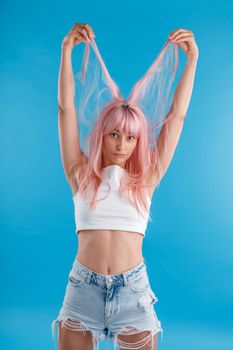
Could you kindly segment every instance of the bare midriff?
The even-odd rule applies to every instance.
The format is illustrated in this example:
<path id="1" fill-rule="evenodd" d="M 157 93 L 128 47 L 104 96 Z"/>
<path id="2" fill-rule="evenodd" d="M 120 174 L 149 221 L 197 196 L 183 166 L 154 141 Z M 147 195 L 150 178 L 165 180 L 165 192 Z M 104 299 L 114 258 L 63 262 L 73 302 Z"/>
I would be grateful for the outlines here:
<path id="1" fill-rule="evenodd" d="M 76 257 L 79 262 L 91 270 L 104 275 L 122 273 L 138 265 L 143 260 L 142 247 L 144 236 L 140 233 L 136 232 L 116 230 L 80 230 L 78 233 L 78 249 Z M 150 186 L 148 189 L 148 194 L 151 200 L 154 192 L 157 179 L 156 175 L 152 169 L 145 184 Z M 78 191 L 76 180 L 72 187 L 72 196 Z"/>
<path id="2" fill-rule="evenodd" d="M 132 268 L 141 262 L 143 258 L 142 249 L 143 235 L 140 233 L 127 231 L 111 230 L 82 230 L 78 232 L 78 249 L 76 257 L 80 263 L 95 272 L 102 274 L 113 274 L 122 273 Z"/>

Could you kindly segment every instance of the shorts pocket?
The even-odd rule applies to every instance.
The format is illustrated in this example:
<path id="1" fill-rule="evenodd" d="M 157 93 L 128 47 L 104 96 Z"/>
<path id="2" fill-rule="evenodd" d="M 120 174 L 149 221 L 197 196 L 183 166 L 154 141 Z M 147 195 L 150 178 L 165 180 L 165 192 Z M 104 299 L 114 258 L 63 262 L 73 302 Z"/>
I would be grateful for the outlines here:
<path id="1" fill-rule="evenodd" d="M 128 280 L 128 287 L 134 292 L 145 292 L 150 285 L 149 286 L 149 281 L 147 275 L 143 274 L 144 275 L 136 276 L 135 278 L 131 279 Z"/>
<path id="2" fill-rule="evenodd" d="M 157 296 L 154 293 L 151 288 L 147 290 L 149 291 L 145 293 L 139 298 L 138 304 L 139 308 L 145 311 L 149 311 L 153 309 L 153 304 L 155 304 L 158 300 Z"/>
<path id="3" fill-rule="evenodd" d="M 80 275 L 71 273 L 69 274 L 69 278 L 68 280 L 70 285 L 77 288 L 78 287 L 84 284 L 85 283 L 85 279 Z"/>

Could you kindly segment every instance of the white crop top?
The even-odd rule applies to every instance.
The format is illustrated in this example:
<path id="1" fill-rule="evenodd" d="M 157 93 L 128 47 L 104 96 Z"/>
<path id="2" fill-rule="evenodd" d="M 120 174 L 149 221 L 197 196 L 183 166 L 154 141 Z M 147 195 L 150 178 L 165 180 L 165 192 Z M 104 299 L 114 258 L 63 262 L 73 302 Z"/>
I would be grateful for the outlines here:
<path id="1" fill-rule="evenodd" d="M 103 178 L 97 193 L 97 199 L 102 199 L 96 202 L 96 208 L 90 208 L 87 203 L 83 200 L 78 191 L 73 197 L 75 213 L 76 233 L 81 230 L 109 229 L 114 230 L 134 231 L 145 235 L 145 233 L 147 226 L 149 214 L 144 210 L 145 216 L 142 216 L 122 195 L 120 189 L 120 177 L 126 170 L 119 166 L 114 164 L 103 168 L 102 170 Z M 150 208 L 152 202 L 148 194 L 147 199 Z M 111 186 L 111 193 L 110 190 L 106 179 L 110 180 Z"/>

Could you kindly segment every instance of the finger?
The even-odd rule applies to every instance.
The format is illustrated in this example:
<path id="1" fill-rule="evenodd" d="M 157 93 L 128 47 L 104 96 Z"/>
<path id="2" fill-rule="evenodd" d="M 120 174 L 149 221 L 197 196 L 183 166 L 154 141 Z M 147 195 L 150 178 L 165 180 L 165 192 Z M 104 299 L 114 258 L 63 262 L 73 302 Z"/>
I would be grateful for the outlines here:
<path id="1" fill-rule="evenodd" d="M 169 37 L 170 36 L 171 36 L 180 29 L 177 28 L 175 29 L 171 32 L 170 33 Z"/>
<path id="2" fill-rule="evenodd" d="M 186 34 L 190 35 L 191 33 L 191 32 L 186 30 L 184 31 L 183 30 L 179 31 L 179 32 L 174 34 L 170 39 L 178 39 L 176 38 L 180 37 L 184 35 L 188 35 Z"/>
<path id="3" fill-rule="evenodd" d="M 77 23 L 73 26 L 72 31 L 76 31 L 81 29 L 81 30 L 85 31 L 86 36 L 85 37 L 89 40 L 94 38 L 95 36 L 93 31 L 89 25 L 87 24 L 81 23 Z"/>
<path id="4" fill-rule="evenodd" d="M 86 29 L 82 28 L 84 29 L 81 29 L 81 34 L 82 32 L 85 37 L 86 39 L 87 40 L 89 41 L 90 40 L 87 32 Z"/>
<path id="5" fill-rule="evenodd" d="M 183 33 L 191 33 L 191 31 L 189 30 L 181 29 L 177 29 L 172 32 L 171 33 L 169 36 L 169 38 L 175 38 L 178 34 Z"/>
<path id="6" fill-rule="evenodd" d="M 90 39 L 93 39 L 95 37 L 94 32 L 91 27 L 87 24 L 84 24 L 83 26 L 86 31 L 87 32 Z"/>
<path id="7" fill-rule="evenodd" d="M 170 35 L 173 35 L 181 31 L 191 31 L 183 28 L 177 28 L 171 32 Z"/>
<path id="8" fill-rule="evenodd" d="M 181 40 L 182 39 L 187 40 L 187 38 L 191 38 L 189 39 L 193 38 L 193 36 L 189 34 L 184 35 L 180 34 L 180 35 L 173 39 L 172 40 L 176 42 Z"/>
<path id="9" fill-rule="evenodd" d="M 76 23 L 72 26 L 71 31 L 75 31 L 79 29 L 79 28 L 83 28 L 84 24 L 82 23 Z"/>
<path id="10" fill-rule="evenodd" d="M 183 31 L 179 33 L 174 36 L 173 38 L 177 39 L 179 37 L 186 35 L 192 35 L 194 34 L 190 31 Z"/>
<path id="11" fill-rule="evenodd" d="M 81 41 L 87 42 L 86 38 L 83 36 L 81 36 L 83 35 L 79 33 L 75 33 L 73 37 L 73 38 L 78 40 Z"/>
<path id="12" fill-rule="evenodd" d="M 172 37 L 182 29 L 177 28 L 171 32 L 169 36 L 170 37 Z"/>
<path id="13" fill-rule="evenodd" d="M 185 36 L 187 37 L 183 37 L 181 38 L 176 40 L 175 42 L 182 42 L 187 41 L 187 39 L 191 39 L 194 37 L 190 36 Z M 191 40 L 189 40 L 189 41 L 190 41 Z"/>
<path id="14" fill-rule="evenodd" d="M 87 37 L 81 32 L 77 31 L 75 32 L 73 33 L 75 34 L 73 34 L 75 38 L 77 38 L 82 41 L 87 42 L 89 41 L 85 38 Z"/>
<path id="15" fill-rule="evenodd" d="M 78 37 L 74 37 L 73 43 L 73 47 L 78 44 L 84 42 L 82 43 L 86 44 L 86 41 L 82 39 L 81 39 Z"/>
<path id="16" fill-rule="evenodd" d="M 85 42 L 89 42 L 90 39 L 89 38 L 85 30 L 80 28 L 78 28 L 78 30 L 77 28 L 75 32 L 74 30 L 74 34 L 77 34 L 77 32 L 80 36 L 81 34 L 81 36 Z"/>

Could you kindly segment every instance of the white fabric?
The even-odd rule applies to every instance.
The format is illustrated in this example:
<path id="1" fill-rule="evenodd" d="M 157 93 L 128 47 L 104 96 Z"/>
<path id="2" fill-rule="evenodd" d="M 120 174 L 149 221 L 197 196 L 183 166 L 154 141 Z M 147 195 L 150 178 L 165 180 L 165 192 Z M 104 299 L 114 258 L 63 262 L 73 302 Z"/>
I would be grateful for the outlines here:
<path id="1" fill-rule="evenodd" d="M 94 230 L 96 229 L 134 231 L 144 235 L 147 227 L 149 212 L 144 211 L 145 215 L 141 215 L 122 195 L 120 189 L 120 179 L 125 169 L 117 165 L 110 165 L 102 169 L 103 175 L 103 179 L 97 194 L 97 199 L 106 198 L 96 202 L 96 208 L 90 208 L 87 203 L 88 196 L 83 200 L 78 191 L 73 197 L 75 214 L 76 233 L 81 230 Z M 147 199 L 150 209 L 151 201 L 149 195 L 148 194 Z M 108 181 L 110 181 L 111 187 L 111 191 L 109 194 L 109 188 Z"/>

